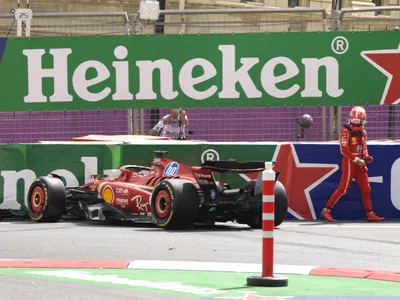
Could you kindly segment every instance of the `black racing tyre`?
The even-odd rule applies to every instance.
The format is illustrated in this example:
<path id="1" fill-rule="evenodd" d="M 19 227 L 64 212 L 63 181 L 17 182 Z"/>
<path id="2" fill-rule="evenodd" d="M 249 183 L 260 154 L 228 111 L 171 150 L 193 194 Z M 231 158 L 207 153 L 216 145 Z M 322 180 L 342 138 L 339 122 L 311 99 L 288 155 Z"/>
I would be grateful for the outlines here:
<path id="1" fill-rule="evenodd" d="M 288 200 L 286 191 L 283 185 L 279 181 L 275 181 L 275 201 L 274 222 L 274 226 L 277 227 L 282 224 L 286 217 L 288 209 Z M 262 195 L 256 195 L 260 200 L 260 204 L 254 206 L 254 209 L 249 213 L 248 218 L 246 224 L 255 229 L 262 229 L 262 213 L 261 215 L 262 207 Z M 256 181 L 252 180 L 247 183 L 245 189 L 253 191 L 251 195 L 254 196 L 254 190 Z M 242 223 L 242 221 L 238 223 Z"/>
<path id="2" fill-rule="evenodd" d="M 169 179 L 167 180 L 162 180 L 155 188 L 151 197 L 151 209 L 153 220 L 158 227 L 166 229 L 185 229 L 193 225 L 196 220 L 199 207 L 199 199 L 196 188 L 193 183 L 187 180 L 177 179 Z"/>
<path id="3" fill-rule="evenodd" d="M 282 224 L 284 221 L 286 217 L 288 209 L 288 199 L 286 191 L 282 183 L 276 180 L 275 185 L 275 212 L 274 219 L 275 217 L 274 226 L 276 227 Z"/>
<path id="4" fill-rule="evenodd" d="M 61 219 L 65 212 L 67 199 L 65 186 L 59 178 L 48 176 L 40 177 L 34 180 L 29 189 L 27 200 L 27 206 L 30 218 L 35 221 L 40 222 L 56 222 Z"/>

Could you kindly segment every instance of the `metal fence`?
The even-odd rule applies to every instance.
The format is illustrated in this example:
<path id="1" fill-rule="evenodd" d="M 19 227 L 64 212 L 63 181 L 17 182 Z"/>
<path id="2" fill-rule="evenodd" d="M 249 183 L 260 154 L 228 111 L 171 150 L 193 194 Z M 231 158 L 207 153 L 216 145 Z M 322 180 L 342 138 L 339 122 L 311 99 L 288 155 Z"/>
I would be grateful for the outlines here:
<path id="1" fill-rule="evenodd" d="M 344 8 L 341 10 L 332 12 L 332 31 L 385 31 L 397 29 L 400 27 L 400 6 L 380 6 L 382 7 L 358 8 Z"/>
<path id="2" fill-rule="evenodd" d="M 53 13 L 49 12 L 35 12 L 27 36 L 38 37 L 76 36 L 105 35 L 124 35 L 131 34 L 131 23 L 127 12 L 83 12 L 85 13 L 75 12 L 61 13 L 57 12 Z M 14 18 L 14 13 L 8 13 L 6 14 L 0 14 L 0 33 L 1 37 L 6 37 L 17 36 L 18 25 Z M 22 35 L 26 35 L 26 25 L 22 24 Z"/>
<path id="3" fill-rule="evenodd" d="M 327 31 L 327 14 L 325 9 L 299 8 L 277 9 L 270 9 L 258 8 L 256 9 L 216 9 L 194 10 L 164 10 L 160 11 L 160 17 L 158 21 L 150 23 L 144 22 L 139 22 L 139 14 L 132 14 L 131 18 L 134 25 L 136 34 L 155 34 L 159 33 L 168 34 L 198 34 L 221 33 L 237 33 L 260 32 L 294 32 L 317 31 Z"/>
<path id="4" fill-rule="evenodd" d="M 43 13 L 37 12 L 31 22 L 30 31 L 30 36 L 35 37 L 45 37 L 68 36 L 77 35 L 81 36 L 96 35 L 125 35 L 131 33 L 131 24 L 127 12 L 116 12 L 72 13 Z M 1 37 L 17 36 L 17 23 L 14 18 L 14 14 L 9 13 L 7 14 L 0 14 L 0 33 Z M 26 32 L 26 26 L 22 25 L 23 36 Z"/>
<path id="5" fill-rule="evenodd" d="M 34 13 L 30 32 L 30 36 L 99 35 L 168 34 L 265 32 L 374 30 L 388 30 L 397 24 L 400 7 L 373 9 L 347 9 L 329 14 L 323 9 L 257 9 L 167 10 L 162 11 L 159 20 L 153 24 L 141 22 L 136 14 L 129 15 L 125 12 L 101 13 Z M 299 127 L 296 120 L 305 113 L 311 114 L 314 120 L 313 127 L 306 130 L 301 140 L 314 141 L 324 141 L 336 139 L 338 132 L 345 121 L 350 107 L 271 107 L 267 108 L 196 108 L 188 109 L 190 139 L 196 139 L 214 141 L 294 141 L 298 139 Z M 169 112 L 169 108 L 151 109 L 46 112 L 0 113 L 0 143 L 36 142 L 42 140 L 69 140 L 73 137 L 91 134 L 147 134 L 148 130 L 162 117 Z M 367 106 L 369 135 L 370 139 L 400 139 L 400 125 L 398 107 L 377 106 Z M 4 37 L 17 35 L 17 27 L 11 14 L 2 14 L 0 18 L 0 34 Z"/>

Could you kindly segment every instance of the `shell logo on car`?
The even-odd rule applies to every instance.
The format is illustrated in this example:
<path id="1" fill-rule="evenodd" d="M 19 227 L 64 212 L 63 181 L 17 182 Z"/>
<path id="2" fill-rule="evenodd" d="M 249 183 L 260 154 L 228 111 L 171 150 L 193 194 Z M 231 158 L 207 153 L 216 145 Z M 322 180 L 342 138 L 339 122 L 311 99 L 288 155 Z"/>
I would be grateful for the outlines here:
<path id="1" fill-rule="evenodd" d="M 108 203 L 112 203 L 114 199 L 114 192 L 111 186 L 108 185 L 104 186 L 104 183 L 98 186 L 98 189 L 99 193 L 104 200 Z"/>

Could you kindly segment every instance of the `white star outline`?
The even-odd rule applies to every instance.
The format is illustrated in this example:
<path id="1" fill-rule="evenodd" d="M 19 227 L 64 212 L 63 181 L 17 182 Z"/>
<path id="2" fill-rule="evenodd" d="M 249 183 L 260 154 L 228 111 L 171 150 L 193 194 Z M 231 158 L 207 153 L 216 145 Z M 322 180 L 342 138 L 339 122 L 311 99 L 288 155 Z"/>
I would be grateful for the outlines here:
<path id="1" fill-rule="evenodd" d="M 377 69 L 383 73 L 387 78 L 387 82 L 380 103 L 382 106 L 385 100 L 390 86 L 393 78 L 393 75 L 387 71 L 375 62 L 366 56 L 368 54 L 400 54 L 400 43 L 397 49 L 387 50 L 374 50 L 362 51 L 360 55 L 372 65 Z M 399 98 L 392 104 L 396 104 L 400 103 L 400 98 Z"/>
<path id="2" fill-rule="evenodd" d="M 339 168 L 338 164 L 330 164 L 308 163 L 300 163 L 298 156 L 293 144 L 289 144 L 291 148 L 293 157 L 297 168 L 333 168 L 332 170 L 323 176 L 305 189 L 304 190 L 308 205 L 312 214 L 313 220 L 317 220 L 311 197 L 310 191 L 316 187 L 337 171 Z M 282 144 L 278 144 L 275 150 L 272 160 L 275 163 L 278 155 Z M 299 220 L 303 220 L 305 219 L 288 207 L 288 212 L 292 215 Z M 248 181 L 250 181 L 249 177 L 243 174 L 240 174 L 241 177 Z M 283 145 L 288 145 L 287 143 Z"/>

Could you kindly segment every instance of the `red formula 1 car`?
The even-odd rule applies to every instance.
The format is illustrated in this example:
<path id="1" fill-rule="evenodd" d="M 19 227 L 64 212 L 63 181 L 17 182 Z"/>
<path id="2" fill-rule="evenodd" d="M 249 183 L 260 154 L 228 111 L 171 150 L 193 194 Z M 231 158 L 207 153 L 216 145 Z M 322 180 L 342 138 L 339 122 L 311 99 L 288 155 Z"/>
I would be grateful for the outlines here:
<path id="1" fill-rule="evenodd" d="M 264 162 L 208 161 L 199 166 L 188 166 L 164 157 L 165 151 L 154 151 L 156 155 L 152 162 L 150 167 L 134 165 L 121 166 L 118 178 L 101 178 L 96 175 L 92 175 L 92 181 L 78 187 L 66 187 L 60 176 L 53 174 L 35 179 L 31 185 L 28 194 L 28 207 L 30 218 L 35 221 L 48 222 L 57 222 L 65 216 L 73 216 L 88 220 L 104 220 L 108 219 L 155 223 L 159 227 L 167 229 L 183 229 L 191 226 L 196 223 L 211 224 L 218 222 L 236 221 L 238 223 L 247 224 L 253 228 L 261 228 L 261 174 L 265 166 Z M 281 183 L 275 180 L 275 226 L 280 225 L 285 219 L 288 207 L 288 201 L 285 189 Z M 245 187 L 232 189 L 224 180 L 224 175 L 228 172 L 241 173 L 260 172 L 259 180 L 249 182 Z M 220 180 L 215 180 L 214 173 L 220 173 Z"/>

